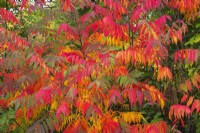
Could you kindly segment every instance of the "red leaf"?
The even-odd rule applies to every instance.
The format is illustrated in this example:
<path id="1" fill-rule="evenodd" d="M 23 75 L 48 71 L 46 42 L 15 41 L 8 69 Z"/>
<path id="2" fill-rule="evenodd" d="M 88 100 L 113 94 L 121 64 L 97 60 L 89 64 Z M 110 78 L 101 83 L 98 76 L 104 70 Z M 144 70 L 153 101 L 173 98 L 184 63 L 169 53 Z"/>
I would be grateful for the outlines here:
<path id="1" fill-rule="evenodd" d="M 61 31 L 66 32 L 68 32 L 70 36 L 72 36 L 73 39 L 77 37 L 79 34 L 76 28 L 72 27 L 65 23 L 64 23 L 60 25 L 58 29 L 58 34 L 62 33 L 61 32 Z"/>
<path id="2" fill-rule="evenodd" d="M 71 4 L 70 0 L 61 0 L 61 5 L 60 3 L 61 6 L 61 8 L 64 12 L 65 11 L 72 10 L 70 11 L 74 10 L 74 6 Z"/>
<path id="3" fill-rule="evenodd" d="M 140 17 L 140 15 L 146 12 L 144 9 L 139 7 L 139 8 L 136 9 L 133 13 L 131 17 L 131 22 L 138 20 Z"/>
<path id="4" fill-rule="evenodd" d="M 85 102 L 83 102 L 81 106 L 82 113 L 84 116 L 91 105 L 89 104 L 91 103 Z"/>
<path id="5" fill-rule="evenodd" d="M 130 104 L 132 107 L 132 104 L 136 105 L 136 91 L 134 89 L 130 89 L 129 88 L 128 93 Z"/>
<path id="6" fill-rule="evenodd" d="M 153 125 L 149 127 L 147 131 L 147 133 L 153 133 L 151 132 L 155 133 L 153 132 L 157 133 L 161 133 L 160 132 L 157 128 L 157 127 Z"/>
<path id="7" fill-rule="evenodd" d="M 118 98 L 122 104 L 123 102 L 123 97 L 122 99 L 121 95 L 118 90 L 116 90 L 113 86 L 109 91 L 109 96 L 108 94 L 109 100 L 109 104 L 110 106 L 112 102 L 113 103 L 116 104 L 117 100 L 116 102 L 117 99 L 115 98 Z"/>
<path id="8" fill-rule="evenodd" d="M 32 109 L 30 107 L 26 112 L 26 116 L 28 119 L 31 118 L 31 117 L 33 113 Z"/>
<path id="9" fill-rule="evenodd" d="M 67 102 L 62 102 L 60 106 L 58 108 L 56 112 L 56 118 L 59 119 L 61 113 L 64 115 L 70 115 L 70 113 L 69 106 Z"/>
<path id="10" fill-rule="evenodd" d="M 41 98 L 45 104 L 50 104 L 52 101 L 52 94 L 51 96 L 52 92 L 52 88 L 51 88 L 45 87 L 47 88 L 43 88 L 38 91 L 35 97 L 36 100 L 39 105 L 41 102 Z"/>
<path id="11" fill-rule="evenodd" d="M 117 133 L 117 132 L 119 129 L 119 124 L 111 119 L 112 118 L 105 118 L 103 122 L 103 127 L 102 125 L 103 133 Z"/>
<path id="12" fill-rule="evenodd" d="M 190 116 L 192 112 L 191 112 L 190 108 L 184 105 L 174 104 L 176 105 L 172 105 L 170 108 L 169 114 L 169 118 L 172 119 L 172 115 L 174 115 L 175 118 L 180 119 L 184 117 L 185 116 Z"/>
<path id="13" fill-rule="evenodd" d="M 179 119 L 175 118 L 172 123 L 173 126 L 178 120 Z"/>
<path id="14" fill-rule="evenodd" d="M 174 58 L 174 62 L 176 63 L 179 58 L 180 62 L 185 61 L 183 60 L 187 60 L 188 65 L 190 63 L 197 62 L 198 60 L 198 50 L 196 49 L 181 49 L 183 50 L 179 50 L 175 53 Z M 181 35 L 180 34 L 182 33 L 179 33 L 179 35 L 180 37 L 178 38 L 182 39 Z"/>
<path id="15" fill-rule="evenodd" d="M 95 13 L 93 12 L 89 12 L 91 13 L 85 14 L 79 18 L 78 22 L 80 23 L 84 23 L 89 21 L 90 18 L 94 18 L 95 17 Z"/>
<path id="16" fill-rule="evenodd" d="M 8 0 L 8 1 L 13 7 L 17 5 L 16 4 L 15 0 Z"/>
<path id="17" fill-rule="evenodd" d="M 117 69 L 114 71 L 114 75 L 115 77 L 122 76 L 127 76 L 128 74 L 127 68 L 124 66 L 120 66 L 115 68 Z"/>
<path id="18" fill-rule="evenodd" d="M 19 23 L 19 22 L 15 16 L 9 11 L 5 9 L 1 8 L 0 9 L 0 14 L 2 19 L 9 22 L 15 23 Z"/>
<path id="19" fill-rule="evenodd" d="M 102 116 L 103 115 L 100 109 L 95 105 L 94 104 L 93 108 L 95 112 Z"/>
<path id="20" fill-rule="evenodd" d="M 142 92 L 138 90 L 136 90 L 137 98 L 138 101 L 140 106 L 142 105 L 143 100 L 144 96 Z"/>
<path id="21" fill-rule="evenodd" d="M 162 16 L 155 21 L 156 26 L 161 26 L 166 24 L 166 20 L 168 19 L 168 20 L 172 21 L 171 17 L 167 15 L 164 15 Z"/>
<path id="22" fill-rule="evenodd" d="M 8 105 L 8 101 L 7 101 L 4 99 L 0 99 L 0 106 L 4 108 L 6 108 Z"/>
<path id="23" fill-rule="evenodd" d="M 28 3 L 28 0 L 22 0 L 21 7 L 22 10 L 23 8 L 27 7 Z"/>
<path id="24" fill-rule="evenodd" d="M 131 133 L 138 133 L 138 126 L 134 126 L 134 125 L 130 127 L 131 129 Z"/>
<path id="25" fill-rule="evenodd" d="M 183 119 L 180 119 L 182 127 L 184 127 L 184 123 Z"/>
<path id="26" fill-rule="evenodd" d="M 181 99 L 181 103 L 183 103 L 188 97 L 189 96 L 185 94 Z"/>
<path id="27" fill-rule="evenodd" d="M 160 0 L 145 0 L 144 3 L 145 9 L 149 9 L 147 10 L 153 9 L 160 8 L 162 3 L 162 1 Z"/>

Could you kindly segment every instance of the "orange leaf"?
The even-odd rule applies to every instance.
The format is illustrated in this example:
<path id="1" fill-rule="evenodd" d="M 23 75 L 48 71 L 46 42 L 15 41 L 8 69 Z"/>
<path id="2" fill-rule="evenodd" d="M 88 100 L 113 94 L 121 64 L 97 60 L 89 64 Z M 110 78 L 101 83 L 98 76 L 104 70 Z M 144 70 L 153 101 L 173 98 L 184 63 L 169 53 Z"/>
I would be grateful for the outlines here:
<path id="1" fill-rule="evenodd" d="M 196 80 L 200 83 L 200 75 L 197 73 L 195 73 L 194 76 Z"/>
<path id="2" fill-rule="evenodd" d="M 197 114 L 200 110 L 200 101 L 196 99 L 195 99 L 192 105 L 191 110 L 192 112 L 196 109 Z"/>
<path id="3" fill-rule="evenodd" d="M 185 94 L 181 99 L 181 103 L 183 103 L 188 97 L 189 96 Z"/>
<path id="4" fill-rule="evenodd" d="M 187 103 L 188 108 L 192 103 L 194 98 L 192 97 L 190 97 Z"/>
<path id="5" fill-rule="evenodd" d="M 186 80 L 186 85 L 189 91 L 192 92 L 192 86 L 190 80 Z"/>
<path id="6" fill-rule="evenodd" d="M 115 78 L 116 77 L 121 76 L 127 76 L 128 74 L 127 68 L 124 66 L 118 66 L 120 67 L 116 67 L 116 69 L 114 73 Z"/>
<path id="7" fill-rule="evenodd" d="M 191 79 L 194 86 L 199 89 L 198 84 L 198 83 L 195 77 L 193 76 Z"/>

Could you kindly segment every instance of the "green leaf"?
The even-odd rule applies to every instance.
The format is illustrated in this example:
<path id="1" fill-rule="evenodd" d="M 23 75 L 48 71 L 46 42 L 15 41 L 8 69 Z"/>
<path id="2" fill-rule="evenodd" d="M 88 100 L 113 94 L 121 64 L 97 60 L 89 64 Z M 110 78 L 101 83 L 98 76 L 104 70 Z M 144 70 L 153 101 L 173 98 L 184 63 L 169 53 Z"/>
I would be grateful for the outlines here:
<path id="1" fill-rule="evenodd" d="M 5 125 L 7 118 L 7 114 L 5 113 L 1 115 L 0 118 L 0 127 Z"/>
<path id="2" fill-rule="evenodd" d="M 196 43 L 199 43 L 200 41 L 200 34 L 195 34 L 193 37 L 192 36 L 188 42 L 186 42 L 186 45 L 191 44 L 192 45 Z"/>
<path id="3" fill-rule="evenodd" d="M 7 114 L 9 119 L 14 119 L 15 117 L 15 111 L 13 110 L 9 110 L 9 112 Z"/>

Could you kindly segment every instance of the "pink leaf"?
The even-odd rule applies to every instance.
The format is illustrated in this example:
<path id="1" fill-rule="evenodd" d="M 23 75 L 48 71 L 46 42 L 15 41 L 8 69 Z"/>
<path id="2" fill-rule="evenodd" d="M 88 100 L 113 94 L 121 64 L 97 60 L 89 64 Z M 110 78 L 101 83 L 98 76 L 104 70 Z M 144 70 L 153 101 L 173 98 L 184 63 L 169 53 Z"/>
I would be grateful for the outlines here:
<path id="1" fill-rule="evenodd" d="M 64 102 L 62 102 L 60 106 L 58 108 L 56 114 L 56 118 L 59 119 L 61 113 L 64 115 L 70 115 L 70 112 L 68 103 Z"/>
<path id="2" fill-rule="evenodd" d="M 60 25 L 58 29 L 58 34 L 59 34 L 62 32 L 60 31 L 67 32 L 73 36 L 73 37 L 77 37 L 79 35 L 77 29 L 68 25 L 69 24 L 64 23 Z"/>
<path id="3" fill-rule="evenodd" d="M 129 89 L 128 94 L 131 107 L 133 103 L 135 106 L 136 104 L 136 91 L 133 89 Z"/>
<path id="4" fill-rule="evenodd" d="M 118 98 L 122 104 L 123 102 L 123 97 L 122 99 L 121 95 L 118 90 L 116 90 L 113 86 L 109 91 L 109 96 L 108 94 L 109 98 L 109 105 L 112 103 L 116 104 L 116 100 L 118 100 L 115 98 Z"/>
<path id="5" fill-rule="evenodd" d="M 102 116 L 103 115 L 100 109 L 95 105 L 94 104 L 93 108 L 95 112 Z"/>
<path id="6" fill-rule="evenodd" d="M 145 10 L 144 9 L 139 7 L 139 8 L 136 9 L 133 13 L 131 17 L 131 20 L 132 22 L 138 20 L 139 19 L 141 14 L 145 13 Z"/>
<path id="7" fill-rule="evenodd" d="M 143 100 L 144 96 L 142 92 L 138 90 L 136 90 L 137 98 L 138 101 L 140 106 L 142 105 Z"/>
<path id="8" fill-rule="evenodd" d="M 95 13 L 93 12 L 89 12 L 91 13 L 85 14 L 79 18 L 78 22 L 80 23 L 84 23 L 89 21 L 90 18 L 94 18 L 95 17 Z"/>
<path id="9" fill-rule="evenodd" d="M 173 114 L 175 118 L 180 119 L 184 117 L 185 116 L 190 116 L 192 112 L 191 112 L 190 108 L 184 105 L 177 104 L 173 105 L 170 107 L 169 115 L 169 118 L 172 119 Z"/>
<path id="10" fill-rule="evenodd" d="M 38 104 L 42 103 L 41 102 L 41 98 L 45 104 L 50 104 L 52 101 L 52 94 L 51 96 L 52 92 L 52 88 L 45 87 L 47 88 L 43 88 L 38 91 L 35 97 Z"/>

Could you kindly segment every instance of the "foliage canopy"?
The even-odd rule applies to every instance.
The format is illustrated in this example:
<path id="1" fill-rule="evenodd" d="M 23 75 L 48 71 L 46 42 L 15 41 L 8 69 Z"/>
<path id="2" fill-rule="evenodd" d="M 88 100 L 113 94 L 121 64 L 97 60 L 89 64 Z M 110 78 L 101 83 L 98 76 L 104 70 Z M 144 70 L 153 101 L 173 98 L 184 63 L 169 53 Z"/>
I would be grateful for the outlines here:
<path id="1" fill-rule="evenodd" d="M 153 132 L 159 133 L 184 131 L 182 132 L 189 132 L 200 131 L 199 124 L 200 103 L 199 98 L 200 80 L 199 49 L 200 35 L 198 31 L 200 31 L 200 0 L 165 0 L 64 0 L 54 1 L 36 0 L 32 1 L 24 0 L 17 2 L 13 0 L 1 0 L 0 3 L 0 51 L 1 55 L 0 62 L 0 130 L 2 132 L 86 132 L 92 133 L 101 132 L 105 133 L 120 132 L 146 133 Z M 196 127 L 192 126 L 195 121 Z"/>

